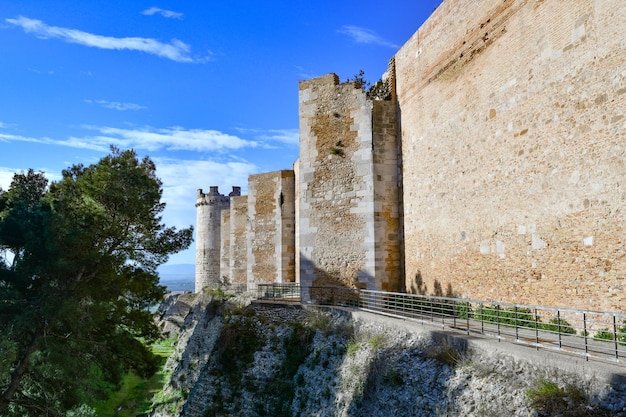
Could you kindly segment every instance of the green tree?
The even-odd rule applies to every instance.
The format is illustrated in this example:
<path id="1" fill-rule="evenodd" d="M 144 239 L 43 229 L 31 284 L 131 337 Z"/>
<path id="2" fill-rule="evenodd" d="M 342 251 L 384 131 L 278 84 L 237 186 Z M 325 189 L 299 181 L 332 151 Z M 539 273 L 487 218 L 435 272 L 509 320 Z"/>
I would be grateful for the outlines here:
<path id="1" fill-rule="evenodd" d="M 192 240 L 192 228 L 178 230 L 163 226 L 161 214 L 165 206 L 161 201 L 162 183 L 156 176 L 156 167 L 149 157 L 139 160 L 134 151 L 121 151 L 112 147 L 112 152 L 96 164 L 87 167 L 76 165 L 64 171 L 62 179 L 49 185 L 43 174 L 32 171 L 15 175 L 9 189 L 0 191 L 0 365 L 0 416 L 61 415 L 85 401 L 100 397 L 109 388 L 118 384 L 125 371 L 133 370 L 141 375 L 148 375 L 156 371 L 157 361 L 142 340 L 150 341 L 158 337 L 158 332 L 148 308 L 161 301 L 165 289 L 158 285 L 157 266 L 165 262 L 170 255 L 188 247 Z"/>

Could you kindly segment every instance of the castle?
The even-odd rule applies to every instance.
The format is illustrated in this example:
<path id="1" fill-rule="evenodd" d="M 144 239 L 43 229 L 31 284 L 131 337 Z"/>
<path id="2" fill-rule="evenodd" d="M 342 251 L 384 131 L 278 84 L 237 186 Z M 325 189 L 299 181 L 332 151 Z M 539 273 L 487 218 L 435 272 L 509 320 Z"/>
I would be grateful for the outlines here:
<path id="1" fill-rule="evenodd" d="M 379 290 L 454 294 L 464 298 L 609 311 L 625 311 L 626 292 L 626 9 L 604 0 L 445 0 L 393 57 L 380 85 L 388 88 L 384 99 L 371 98 L 355 83 L 342 83 L 332 74 L 299 83 L 300 156 L 293 169 L 249 176 L 248 197 L 234 189 L 230 196 L 222 196 L 214 186 L 208 194 L 198 193 L 196 289 L 224 282 L 244 284 L 300 282 L 304 301 L 310 300 L 310 286 L 336 285 Z"/>

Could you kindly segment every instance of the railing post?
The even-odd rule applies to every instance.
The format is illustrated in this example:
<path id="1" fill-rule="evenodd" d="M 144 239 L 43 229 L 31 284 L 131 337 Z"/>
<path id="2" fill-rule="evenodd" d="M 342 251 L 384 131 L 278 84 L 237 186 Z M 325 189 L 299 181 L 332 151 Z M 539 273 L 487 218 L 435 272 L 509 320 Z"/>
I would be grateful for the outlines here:
<path id="1" fill-rule="evenodd" d="M 615 354 L 615 361 L 619 361 L 618 337 L 617 332 L 616 316 L 614 314 L 613 317 L 613 335 Z"/>
<path id="2" fill-rule="evenodd" d="M 456 329 L 456 301 L 453 300 L 452 303 L 452 309 L 453 325 Z"/>
<path id="3" fill-rule="evenodd" d="M 435 323 L 434 322 L 434 308 L 433 304 L 432 299 L 429 299 L 429 303 L 430 311 L 431 322 Z"/>
<path id="4" fill-rule="evenodd" d="M 517 342 L 519 339 L 519 335 L 518 318 L 518 314 L 517 305 L 514 306 L 515 324 L 515 338 Z"/>
<path id="5" fill-rule="evenodd" d="M 499 343 L 501 341 L 500 332 L 500 306 L 498 303 L 496 306 L 496 313 L 497 331 L 498 339 Z"/>
<path id="6" fill-rule="evenodd" d="M 484 334 L 484 306 L 481 302 L 479 305 L 479 309 L 481 312 L 480 316 L 481 326 L 481 334 Z"/>
<path id="7" fill-rule="evenodd" d="M 559 349 L 562 349 L 562 344 L 561 329 L 560 310 L 557 310 L 557 319 L 558 331 Z"/>
<path id="8" fill-rule="evenodd" d="M 466 321 L 467 331 L 467 335 L 470 335 L 470 310 L 471 308 L 469 302 L 467 303 L 466 314 Z"/>
<path id="9" fill-rule="evenodd" d="M 534 311 L 534 324 L 535 328 L 536 344 L 536 350 L 539 350 L 539 340 L 537 316 L 537 309 L 535 306 Z"/>
<path id="10" fill-rule="evenodd" d="M 583 332 L 584 338 L 585 352 L 585 356 L 587 362 L 589 360 L 588 347 L 588 335 L 586 323 L 586 314 L 587 313 L 583 312 Z"/>

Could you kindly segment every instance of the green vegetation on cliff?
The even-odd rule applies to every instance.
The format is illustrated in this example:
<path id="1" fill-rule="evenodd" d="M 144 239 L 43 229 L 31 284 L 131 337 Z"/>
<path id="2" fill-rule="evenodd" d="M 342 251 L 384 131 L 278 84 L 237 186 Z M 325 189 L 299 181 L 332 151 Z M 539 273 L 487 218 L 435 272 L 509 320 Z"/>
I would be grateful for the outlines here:
<path id="1" fill-rule="evenodd" d="M 73 415 L 84 415 L 81 405 L 103 397 L 121 382 L 124 375 L 131 371 L 142 377 L 148 377 L 158 370 L 159 360 L 140 339 L 151 342 L 160 336 L 149 307 L 162 301 L 164 289 L 158 283 L 156 268 L 167 260 L 169 255 L 188 247 L 192 239 L 192 229 L 175 230 L 162 224 L 161 182 L 156 176 L 156 167 L 148 157 L 139 161 L 134 151 L 122 151 L 112 148 L 112 153 L 91 166 L 76 165 L 63 171 L 62 179 L 49 185 L 45 175 L 31 171 L 15 175 L 8 191 L 0 190 L 0 358 L 0 416 L 62 416 L 74 409 Z"/>

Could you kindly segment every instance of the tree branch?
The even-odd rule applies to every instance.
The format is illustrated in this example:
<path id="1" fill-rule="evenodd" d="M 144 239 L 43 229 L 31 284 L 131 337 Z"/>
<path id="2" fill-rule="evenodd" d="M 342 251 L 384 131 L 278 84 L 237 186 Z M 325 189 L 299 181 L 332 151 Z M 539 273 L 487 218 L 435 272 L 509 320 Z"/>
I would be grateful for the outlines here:
<path id="1" fill-rule="evenodd" d="M 11 376 L 11 379 L 9 384 L 0 397 L 0 415 L 3 415 L 11 402 L 14 395 L 17 391 L 23 377 L 28 369 L 30 357 L 39 347 L 42 341 L 43 335 L 43 331 L 38 329 L 17 365 Z"/>

